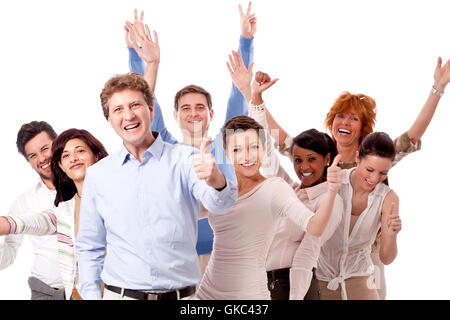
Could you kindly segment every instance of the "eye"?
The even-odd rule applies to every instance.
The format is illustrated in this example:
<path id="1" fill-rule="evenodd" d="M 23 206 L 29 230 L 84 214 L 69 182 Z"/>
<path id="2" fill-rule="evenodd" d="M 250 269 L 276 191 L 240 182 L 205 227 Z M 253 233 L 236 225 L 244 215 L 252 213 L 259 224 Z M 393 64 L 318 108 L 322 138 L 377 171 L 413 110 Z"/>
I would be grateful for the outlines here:
<path id="1" fill-rule="evenodd" d="M 302 163 L 302 160 L 298 158 L 296 158 L 295 157 L 294 162 L 298 164 Z"/>
<path id="2" fill-rule="evenodd" d="M 131 105 L 131 108 L 136 108 L 140 106 L 140 104 L 139 103 L 135 103 Z"/>
<path id="3" fill-rule="evenodd" d="M 336 117 L 340 118 L 344 118 L 344 114 L 340 113 L 341 114 L 337 114 Z"/>
<path id="4" fill-rule="evenodd" d="M 36 154 L 33 154 L 29 156 L 28 159 L 34 159 L 36 156 Z"/>
<path id="5" fill-rule="evenodd" d="M 259 149 L 259 145 L 254 145 L 249 148 L 256 150 Z"/>
<path id="6" fill-rule="evenodd" d="M 313 162 L 317 160 L 317 158 L 313 157 L 312 157 L 308 158 L 309 163 L 310 162 Z"/>
<path id="7" fill-rule="evenodd" d="M 120 107 L 118 107 L 114 109 L 113 112 L 117 112 L 116 113 L 121 111 L 123 109 Z"/>
<path id="8" fill-rule="evenodd" d="M 62 159 L 68 158 L 69 155 L 67 154 L 63 154 L 62 157 Z"/>
<path id="9" fill-rule="evenodd" d="M 354 121 L 359 121 L 359 117 L 355 116 L 351 116 L 350 119 Z"/>
<path id="10" fill-rule="evenodd" d="M 372 172 L 374 172 L 374 169 L 368 168 L 366 168 L 367 171 L 371 173 Z"/>
<path id="11" fill-rule="evenodd" d="M 235 153 L 240 151 L 240 148 L 236 148 L 238 147 L 234 148 L 233 147 L 232 152 L 234 152 Z"/>

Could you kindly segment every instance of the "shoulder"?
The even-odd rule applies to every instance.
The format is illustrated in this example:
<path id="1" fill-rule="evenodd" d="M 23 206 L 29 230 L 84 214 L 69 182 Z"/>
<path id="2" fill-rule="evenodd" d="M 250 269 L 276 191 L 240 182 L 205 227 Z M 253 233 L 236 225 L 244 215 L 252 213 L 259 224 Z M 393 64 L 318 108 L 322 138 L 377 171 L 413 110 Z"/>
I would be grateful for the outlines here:
<path id="1" fill-rule="evenodd" d="M 389 190 L 386 195 L 383 202 L 383 207 L 388 206 L 392 203 L 398 204 L 399 202 L 399 197 L 394 190 L 390 189 Z"/>

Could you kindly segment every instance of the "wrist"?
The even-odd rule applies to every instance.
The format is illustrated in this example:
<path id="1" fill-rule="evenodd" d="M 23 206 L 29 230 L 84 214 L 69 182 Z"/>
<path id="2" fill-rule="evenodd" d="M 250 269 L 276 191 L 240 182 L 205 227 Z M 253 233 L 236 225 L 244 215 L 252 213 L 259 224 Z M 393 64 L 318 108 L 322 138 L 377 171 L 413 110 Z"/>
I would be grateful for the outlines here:
<path id="1" fill-rule="evenodd" d="M 444 89 L 445 91 L 446 84 L 443 84 L 438 82 L 434 82 L 433 86 L 432 87 L 433 93 L 437 94 L 437 93 L 441 94 L 438 96 L 442 96 L 444 93 Z M 435 92 L 436 91 L 438 92 Z"/>
<path id="2" fill-rule="evenodd" d="M 262 95 L 261 92 L 254 92 L 252 96 L 251 104 L 252 103 L 254 105 L 259 105 L 263 103 Z"/>

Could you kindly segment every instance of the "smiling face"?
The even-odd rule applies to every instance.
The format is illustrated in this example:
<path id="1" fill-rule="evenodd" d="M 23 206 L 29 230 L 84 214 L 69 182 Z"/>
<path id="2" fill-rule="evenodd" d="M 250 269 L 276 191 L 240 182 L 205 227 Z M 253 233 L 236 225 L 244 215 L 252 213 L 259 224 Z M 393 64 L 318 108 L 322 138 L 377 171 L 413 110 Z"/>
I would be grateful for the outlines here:
<path id="1" fill-rule="evenodd" d="M 86 143 L 82 139 L 78 138 L 75 138 L 68 141 L 64 147 L 59 163 L 60 167 L 67 176 L 75 182 L 83 181 L 85 177 L 87 168 L 93 164 L 98 160 L 92 151 Z"/>
<path id="2" fill-rule="evenodd" d="M 230 135 L 227 140 L 226 152 L 228 158 L 233 164 L 237 176 L 250 177 L 259 174 L 259 169 L 260 169 L 264 153 L 264 149 L 257 133 L 253 128 L 245 131 L 240 130 Z"/>
<path id="3" fill-rule="evenodd" d="M 337 113 L 333 121 L 332 128 L 332 133 L 336 141 L 337 146 L 359 146 L 359 142 L 362 132 L 362 124 L 360 116 L 354 111 L 351 111 L 347 113 Z"/>
<path id="4" fill-rule="evenodd" d="M 109 113 L 108 120 L 111 126 L 122 139 L 126 147 L 144 148 L 147 149 L 151 144 L 154 138 L 151 132 L 151 126 L 153 118 L 153 108 L 146 103 L 143 93 L 139 91 L 128 89 L 127 89 L 114 93 L 108 100 Z"/>
<path id="5" fill-rule="evenodd" d="M 24 147 L 25 154 L 26 158 L 33 169 L 38 173 L 42 180 L 52 182 L 53 176 L 51 169 L 52 147 L 52 140 L 46 132 L 42 131 L 34 137 L 27 142 Z"/>
<path id="6" fill-rule="evenodd" d="M 330 154 L 324 157 L 324 156 L 311 150 L 302 148 L 296 145 L 294 145 L 292 152 L 293 157 L 294 161 L 294 169 L 297 175 L 302 182 L 301 187 L 306 188 L 311 187 L 320 183 L 324 181 L 323 174 L 325 168 L 330 160 Z"/>
<path id="7" fill-rule="evenodd" d="M 174 110 L 174 116 L 178 123 L 181 129 L 191 136 L 197 136 L 202 137 L 206 135 L 209 128 L 209 124 L 213 117 L 213 110 L 209 108 L 207 100 L 204 94 L 198 93 L 188 93 L 181 96 L 178 100 L 178 110 Z"/>
<path id="8" fill-rule="evenodd" d="M 370 192 L 380 183 L 386 180 L 388 173 L 392 166 L 392 160 L 388 158 L 381 157 L 376 155 L 368 155 L 361 159 L 357 156 L 357 161 L 358 165 L 355 171 L 359 187 L 360 186 L 366 191 Z"/>

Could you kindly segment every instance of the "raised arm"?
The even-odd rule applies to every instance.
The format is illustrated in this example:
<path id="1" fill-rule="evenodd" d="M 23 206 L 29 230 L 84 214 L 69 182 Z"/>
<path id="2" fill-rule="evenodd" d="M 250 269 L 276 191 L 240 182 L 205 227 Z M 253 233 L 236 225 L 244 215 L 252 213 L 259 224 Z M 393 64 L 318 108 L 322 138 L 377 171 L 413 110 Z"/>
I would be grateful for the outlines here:
<path id="1" fill-rule="evenodd" d="M 136 72 L 144 76 L 152 91 L 152 93 L 155 93 L 156 84 L 159 67 L 160 57 L 160 50 L 158 37 L 156 31 L 153 32 L 153 38 L 147 25 L 144 25 L 144 12 L 142 11 L 139 17 L 136 8 L 135 10 L 135 16 L 133 25 L 128 20 L 125 25 L 126 35 L 126 40 L 129 51 L 129 64 L 131 72 Z M 177 143 L 177 141 L 166 128 L 161 108 L 155 94 L 154 105 L 154 117 L 151 129 L 160 133 L 164 141 L 173 144 Z"/>
<path id="2" fill-rule="evenodd" d="M 131 30 L 128 26 L 127 21 L 124 26 L 125 32 L 125 41 L 127 45 L 129 56 L 129 68 L 131 72 L 135 72 L 140 74 L 143 76 L 145 72 L 146 67 L 143 59 L 141 59 L 133 47 L 133 41 L 135 41 L 131 32 Z M 144 12 L 142 11 L 138 19 L 138 13 L 136 9 L 134 11 L 134 24 L 143 25 Z"/>
<path id="3" fill-rule="evenodd" d="M 393 262 L 397 255 L 397 235 L 400 231 L 402 227 L 401 220 L 399 216 L 399 199 L 395 192 L 391 190 L 386 196 L 384 200 L 382 208 L 381 223 L 381 230 L 380 253 L 379 252 L 380 259 L 383 264 L 387 265 Z"/>
<path id="4" fill-rule="evenodd" d="M 253 44 L 253 39 L 256 32 L 257 22 L 255 14 L 250 12 L 252 3 L 250 0 L 245 14 L 240 4 L 239 7 L 241 33 L 238 52 L 242 58 L 243 64 L 246 68 L 249 68 L 250 63 L 253 62 L 254 49 Z M 230 119 L 235 116 L 248 114 L 248 103 L 244 97 L 234 84 L 232 84 L 232 88 L 230 94 L 227 105 L 227 110 L 224 124 Z"/>
<path id="5" fill-rule="evenodd" d="M 409 138 L 413 144 L 418 143 L 426 130 L 432 119 L 440 99 L 444 93 L 445 87 L 450 81 L 450 61 L 449 59 L 443 67 L 442 64 L 442 58 L 438 57 L 437 65 L 436 65 L 434 73 L 434 83 L 431 91 L 424 105 L 415 121 L 407 133 Z"/>

